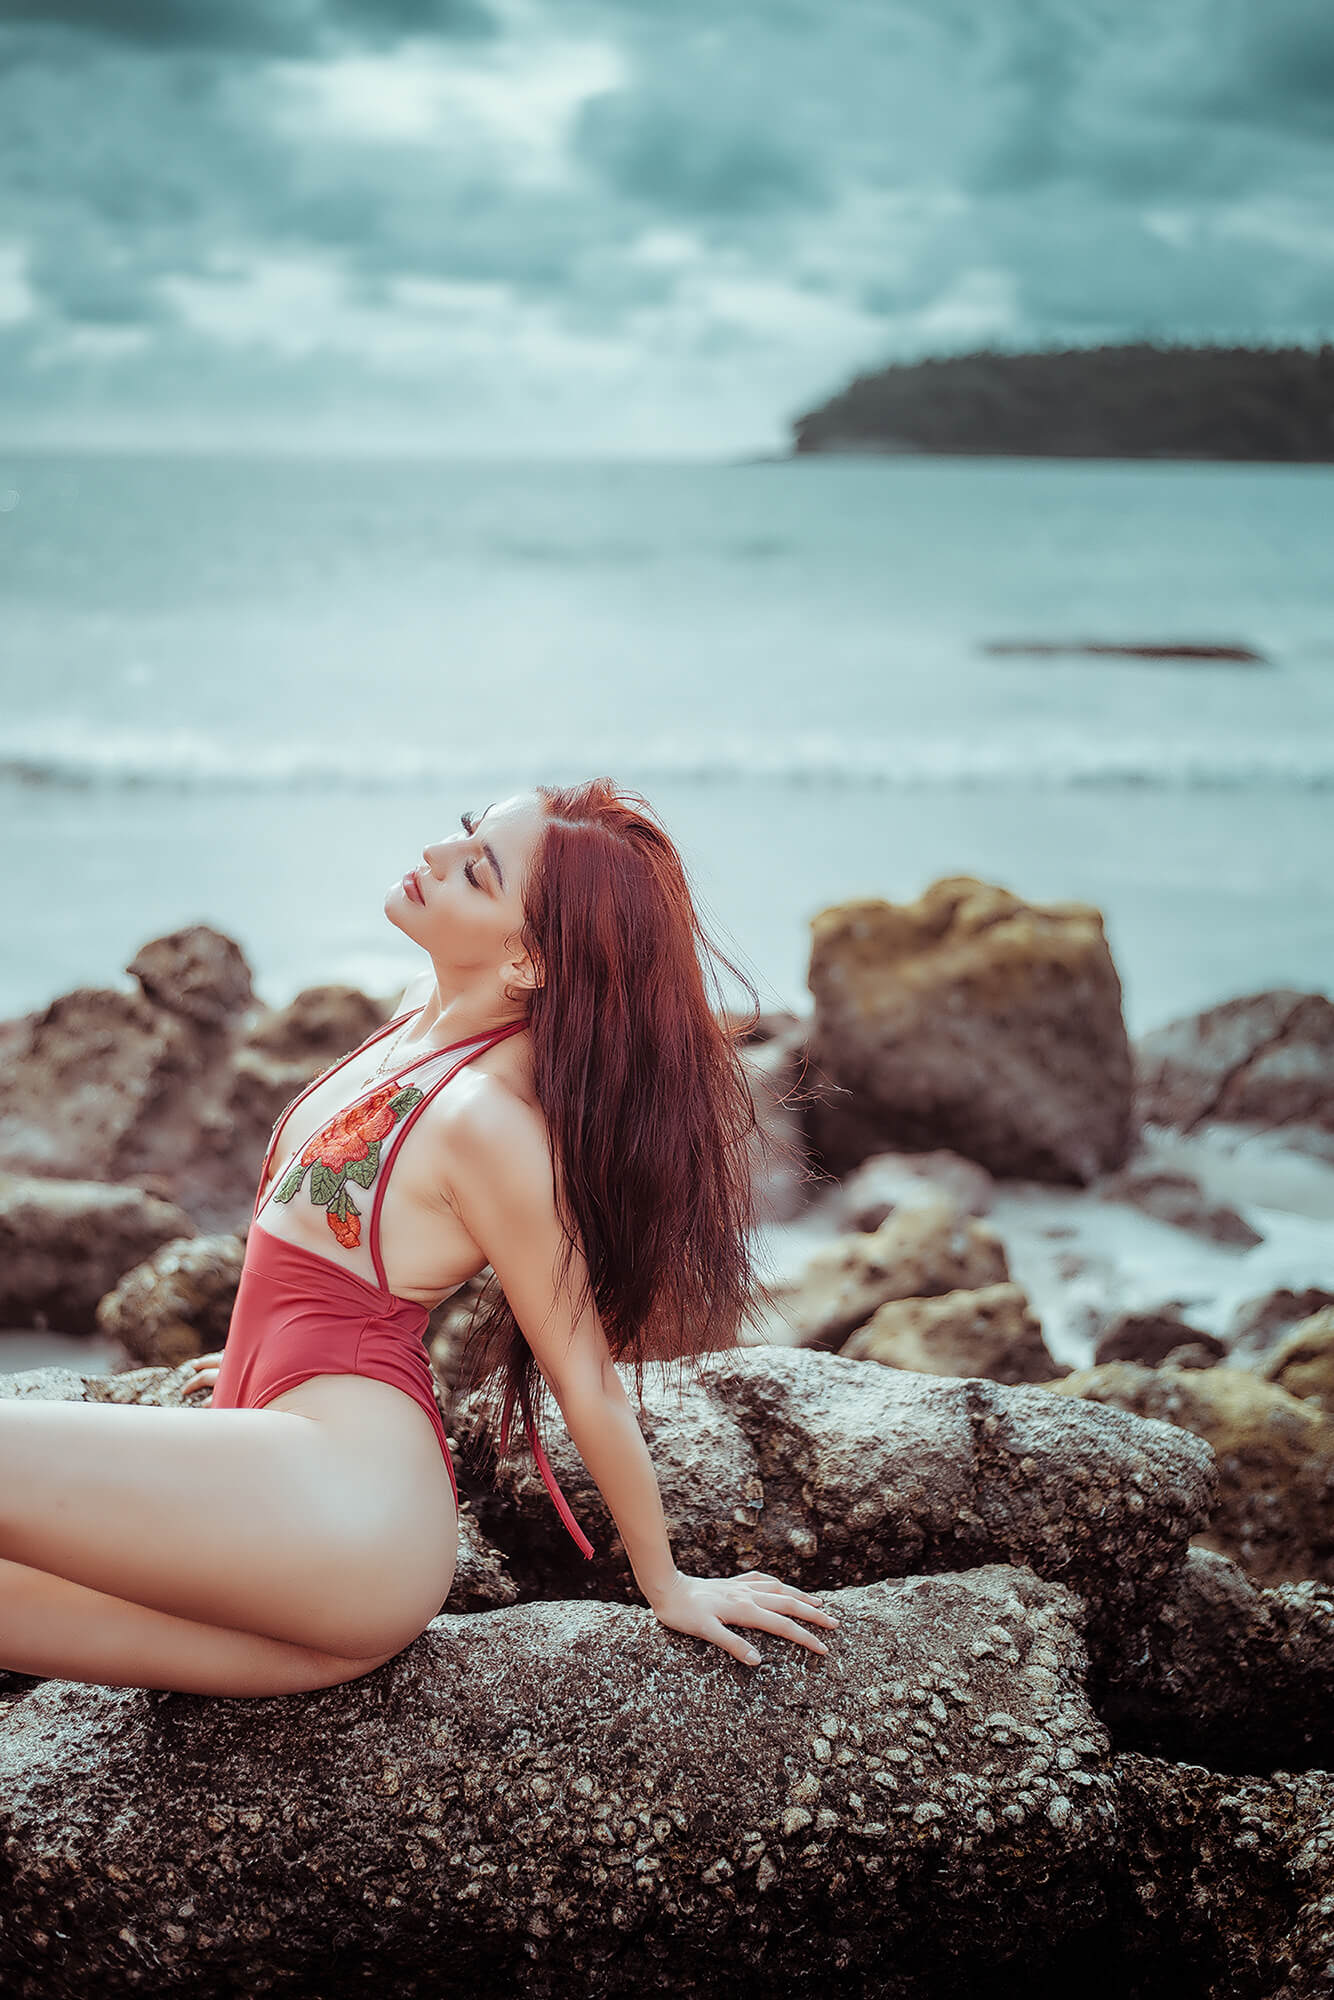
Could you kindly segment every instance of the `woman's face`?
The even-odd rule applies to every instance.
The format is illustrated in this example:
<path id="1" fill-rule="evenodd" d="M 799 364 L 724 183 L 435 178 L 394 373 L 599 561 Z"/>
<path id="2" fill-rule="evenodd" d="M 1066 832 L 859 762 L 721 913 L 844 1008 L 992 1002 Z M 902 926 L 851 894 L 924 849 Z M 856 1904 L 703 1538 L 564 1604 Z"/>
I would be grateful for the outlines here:
<path id="1" fill-rule="evenodd" d="M 545 808 L 535 792 L 522 792 L 497 803 L 463 811 L 459 830 L 424 846 L 422 862 L 387 893 L 384 912 L 397 927 L 426 950 L 436 964 L 457 974 L 474 975 L 494 968 L 502 972 L 522 955 L 523 893 L 546 821 Z"/>

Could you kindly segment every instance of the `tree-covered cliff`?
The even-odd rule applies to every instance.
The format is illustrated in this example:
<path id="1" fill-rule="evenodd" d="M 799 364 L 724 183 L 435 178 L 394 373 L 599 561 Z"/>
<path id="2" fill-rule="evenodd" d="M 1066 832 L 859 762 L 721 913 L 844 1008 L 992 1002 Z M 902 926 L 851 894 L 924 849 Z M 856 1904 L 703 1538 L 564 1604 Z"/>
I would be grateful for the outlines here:
<path id="1" fill-rule="evenodd" d="M 1258 348 L 1141 343 L 1131 345 L 1010 353 L 992 350 L 894 365 L 859 377 L 827 403 L 794 419 L 794 452 L 896 452 L 1334 462 L 1334 346 Z"/>

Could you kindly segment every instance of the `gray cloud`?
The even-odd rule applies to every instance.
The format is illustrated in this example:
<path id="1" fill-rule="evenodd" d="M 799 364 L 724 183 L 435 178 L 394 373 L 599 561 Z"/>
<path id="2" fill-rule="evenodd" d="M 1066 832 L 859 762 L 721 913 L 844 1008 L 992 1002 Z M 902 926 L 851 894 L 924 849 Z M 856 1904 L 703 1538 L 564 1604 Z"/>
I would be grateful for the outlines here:
<path id="1" fill-rule="evenodd" d="M 1142 337 L 1315 338 L 1334 326 L 1334 19 L 1324 0 L 1173 0 L 807 0 L 657 0 L 16 0 L 0 3 L 0 415 L 92 427 L 268 419 L 335 429 L 344 410 L 364 425 L 437 421 L 448 443 L 466 390 L 469 417 L 526 441 L 552 411 L 595 446 L 637 411 L 673 436 L 715 436 L 724 410 L 754 443 L 777 442 L 785 415 L 877 360 L 969 346 Z"/>

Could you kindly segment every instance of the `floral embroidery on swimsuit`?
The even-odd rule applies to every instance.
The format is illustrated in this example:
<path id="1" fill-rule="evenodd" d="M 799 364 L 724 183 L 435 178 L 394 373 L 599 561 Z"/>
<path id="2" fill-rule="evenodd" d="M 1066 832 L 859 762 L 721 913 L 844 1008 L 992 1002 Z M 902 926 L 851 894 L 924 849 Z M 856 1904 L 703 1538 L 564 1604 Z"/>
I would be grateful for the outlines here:
<path id="1" fill-rule="evenodd" d="M 328 1225 L 343 1248 L 355 1249 L 361 1241 L 361 1212 L 348 1190 L 348 1180 L 366 1190 L 372 1185 L 380 1164 L 381 1143 L 399 1119 L 422 1100 L 423 1093 L 414 1087 L 390 1083 L 336 1115 L 307 1145 L 274 1194 L 274 1201 L 288 1203 L 297 1195 L 310 1169 L 310 1195 L 314 1204 L 325 1208 Z"/>

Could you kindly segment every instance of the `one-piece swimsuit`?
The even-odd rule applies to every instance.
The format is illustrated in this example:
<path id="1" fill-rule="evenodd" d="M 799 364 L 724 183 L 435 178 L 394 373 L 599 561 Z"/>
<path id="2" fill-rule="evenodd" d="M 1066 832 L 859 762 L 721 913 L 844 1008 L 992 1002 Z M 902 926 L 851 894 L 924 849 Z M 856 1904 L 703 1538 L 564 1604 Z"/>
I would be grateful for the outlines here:
<path id="1" fill-rule="evenodd" d="M 389 1291 L 380 1254 L 379 1221 L 390 1168 L 403 1137 L 436 1094 L 462 1067 L 524 1025 L 521 1021 L 410 1060 L 366 1088 L 296 1151 L 266 1197 L 266 1186 L 279 1134 L 296 1108 L 327 1079 L 413 1017 L 401 1013 L 311 1083 L 278 1118 L 266 1152 L 246 1243 L 242 1274 L 210 1403 L 215 1408 L 259 1408 L 284 1391 L 322 1374 L 359 1374 L 402 1390 L 422 1407 L 433 1425 L 458 1503 L 457 1482 L 424 1341 L 431 1309 Z M 329 1231 L 346 1261 L 338 1261 L 265 1229 L 258 1217 L 272 1202 L 290 1203 L 305 1187 L 316 1206 L 324 1208 Z M 526 1432 L 540 1473 L 562 1521 L 586 1558 L 595 1550 L 576 1522 L 530 1421 Z M 372 1190 L 367 1244 L 375 1281 L 352 1266 L 363 1258 L 359 1194 Z M 507 1396 L 500 1445 L 505 1448 L 514 1398 Z"/>

